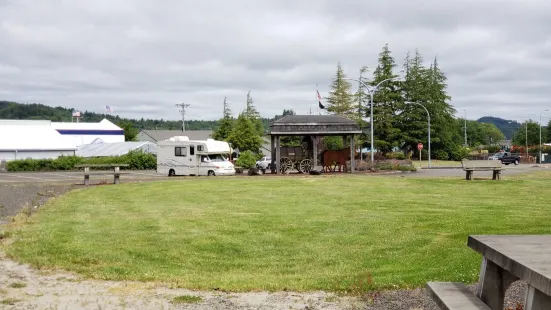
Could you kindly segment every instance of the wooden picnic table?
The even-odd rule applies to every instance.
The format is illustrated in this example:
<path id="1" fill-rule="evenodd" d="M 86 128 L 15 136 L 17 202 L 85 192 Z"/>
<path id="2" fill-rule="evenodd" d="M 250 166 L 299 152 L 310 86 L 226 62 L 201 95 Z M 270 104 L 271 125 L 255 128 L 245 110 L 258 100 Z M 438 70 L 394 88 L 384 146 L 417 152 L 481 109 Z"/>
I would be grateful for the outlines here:
<path id="1" fill-rule="evenodd" d="M 120 168 L 123 167 L 127 167 L 130 165 L 128 164 L 78 164 L 80 165 L 75 165 L 75 168 L 84 168 L 84 185 L 89 185 L 89 179 L 91 174 L 104 174 L 106 173 L 98 172 L 94 173 L 90 172 L 90 168 L 113 168 L 114 184 L 119 184 L 120 182 L 120 174 L 121 176 Z"/>
<path id="2" fill-rule="evenodd" d="M 492 310 L 503 310 L 505 292 L 512 283 L 520 279 L 528 283 L 528 290 L 526 296 L 524 310 L 536 310 L 551 309 L 551 235 L 475 235 L 468 238 L 467 245 L 481 254 L 483 258 L 476 295 Z"/>

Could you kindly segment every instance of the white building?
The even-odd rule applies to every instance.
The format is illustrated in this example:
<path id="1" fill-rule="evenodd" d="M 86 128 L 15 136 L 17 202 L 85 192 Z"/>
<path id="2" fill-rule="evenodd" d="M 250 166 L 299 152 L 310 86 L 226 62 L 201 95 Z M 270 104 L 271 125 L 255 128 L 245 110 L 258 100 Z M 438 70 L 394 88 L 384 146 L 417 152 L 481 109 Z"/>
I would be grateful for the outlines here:
<path id="1" fill-rule="evenodd" d="M 77 146 L 94 143 L 98 139 L 106 143 L 125 142 L 124 130 L 106 119 L 103 119 L 100 123 L 72 122 L 51 122 L 50 126 L 58 131 L 63 137 L 72 142 Z"/>
<path id="2" fill-rule="evenodd" d="M 54 159 L 64 155 L 75 155 L 76 146 L 72 143 L 63 138 L 61 134 L 54 129 L 47 126 L 25 125 L 26 124 L 18 125 L 14 124 L 6 125 L 2 122 L 0 125 L 0 161 L 5 161 L 30 158 L 35 159 Z"/>
<path id="3" fill-rule="evenodd" d="M 102 142 L 108 143 L 125 142 L 123 129 L 105 119 L 98 123 L 87 123 L 83 122 L 77 123 L 52 122 L 47 120 L 0 120 L 0 161 L 30 158 L 38 159 L 49 158 L 56 158 L 62 155 L 75 155 L 78 146 L 88 144 Z"/>

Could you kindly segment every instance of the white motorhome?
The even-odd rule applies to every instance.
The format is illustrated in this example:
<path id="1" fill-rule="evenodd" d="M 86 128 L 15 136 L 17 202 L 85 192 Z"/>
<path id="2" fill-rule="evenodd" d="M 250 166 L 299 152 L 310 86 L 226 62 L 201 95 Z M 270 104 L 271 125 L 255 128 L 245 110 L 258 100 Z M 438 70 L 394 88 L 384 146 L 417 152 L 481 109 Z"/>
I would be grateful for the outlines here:
<path id="1" fill-rule="evenodd" d="M 191 140 L 186 136 L 177 136 L 157 143 L 157 172 L 161 174 L 170 176 L 179 175 L 206 175 L 210 176 L 221 175 L 235 175 L 235 167 L 229 160 L 231 149 L 228 143 L 223 141 L 216 141 L 212 139 L 202 140 Z"/>

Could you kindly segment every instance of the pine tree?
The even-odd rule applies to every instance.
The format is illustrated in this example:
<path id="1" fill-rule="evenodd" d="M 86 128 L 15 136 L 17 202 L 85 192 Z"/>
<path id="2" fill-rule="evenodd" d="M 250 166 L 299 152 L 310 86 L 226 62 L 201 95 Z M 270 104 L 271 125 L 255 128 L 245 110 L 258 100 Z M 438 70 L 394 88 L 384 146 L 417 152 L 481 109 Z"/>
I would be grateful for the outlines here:
<path id="1" fill-rule="evenodd" d="M 427 131 L 428 125 L 426 112 L 423 108 L 416 104 L 407 103 L 403 105 L 403 109 L 396 119 L 396 127 L 400 129 L 401 148 L 407 153 L 411 151 L 416 151 L 418 143 L 428 144 L 428 136 Z M 413 58 L 410 57 L 410 53 L 407 54 L 404 64 L 405 80 L 402 84 L 403 88 L 403 96 L 405 101 L 418 103 L 422 105 L 430 111 L 429 97 L 427 89 L 430 80 L 428 69 L 423 66 L 423 57 L 417 49 Z"/>
<path id="2" fill-rule="evenodd" d="M 263 141 L 261 137 L 258 133 L 258 131 L 253 122 L 248 116 L 245 112 L 240 113 L 230 134 L 227 140 L 232 144 L 232 148 L 237 148 L 241 152 L 248 150 L 258 154 L 262 145 Z"/>
<path id="3" fill-rule="evenodd" d="M 262 120 L 259 113 L 256 109 L 251 94 L 250 90 L 247 94 L 247 98 L 245 110 L 244 112 L 245 116 L 251 120 L 254 126 L 257 131 L 259 136 L 263 136 L 264 134 L 264 126 L 262 122 Z"/>
<path id="4" fill-rule="evenodd" d="M 440 68 L 436 56 L 428 69 L 428 86 L 427 90 L 431 116 L 431 128 L 435 134 L 432 142 L 433 146 L 433 150 L 440 150 L 447 152 L 451 155 L 457 147 L 464 144 L 464 138 L 460 131 L 461 125 L 454 121 L 454 115 L 456 111 L 449 102 L 451 99 L 447 92 L 447 78 Z"/>
<path id="5" fill-rule="evenodd" d="M 359 83 L 357 92 L 354 94 L 354 98 L 357 104 L 357 117 L 360 127 L 366 126 L 362 120 L 365 113 L 365 107 L 369 105 L 370 101 L 370 97 L 362 83 Z M 368 73 L 368 67 L 364 66 L 360 68 L 360 72 L 358 80 L 359 80 L 369 86 L 367 78 L 364 76 L 367 71 Z"/>
<path id="6" fill-rule="evenodd" d="M 228 103 L 227 102 L 227 97 L 225 97 L 223 104 L 223 117 L 219 121 L 219 125 L 213 133 L 213 139 L 223 141 L 227 141 L 232 131 L 234 124 L 234 120 L 231 114 L 231 111 Z"/>
<path id="7" fill-rule="evenodd" d="M 337 71 L 332 83 L 331 88 L 329 92 L 329 96 L 326 98 L 328 103 L 327 111 L 334 114 L 356 120 L 358 118 L 356 113 L 354 112 L 358 110 L 354 108 L 354 98 L 351 92 L 352 85 L 348 81 L 344 79 L 345 75 L 340 63 L 338 63 L 337 67 Z"/>
<path id="8" fill-rule="evenodd" d="M 394 80 L 389 80 L 380 85 L 378 90 L 375 94 L 373 99 L 374 103 L 373 120 L 374 132 L 373 131 L 375 148 L 382 153 L 390 152 L 396 146 L 400 144 L 400 130 L 395 127 L 395 116 L 397 116 L 403 105 L 403 100 L 401 92 L 400 83 Z M 393 73 L 395 62 L 387 43 L 379 54 L 378 65 L 373 74 L 373 79 L 370 85 L 374 87 L 384 80 L 399 77 Z M 368 105 L 366 115 L 370 117 L 370 108 Z"/>

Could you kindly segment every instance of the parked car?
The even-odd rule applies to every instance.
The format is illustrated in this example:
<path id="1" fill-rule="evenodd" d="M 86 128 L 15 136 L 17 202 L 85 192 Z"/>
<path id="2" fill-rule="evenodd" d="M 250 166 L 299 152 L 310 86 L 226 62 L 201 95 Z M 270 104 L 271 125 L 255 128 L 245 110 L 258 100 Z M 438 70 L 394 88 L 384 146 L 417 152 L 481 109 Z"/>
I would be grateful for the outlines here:
<path id="1" fill-rule="evenodd" d="M 500 160 L 502 164 L 508 165 L 512 163 L 516 165 L 520 164 L 520 156 L 511 154 L 510 152 L 499 152 L 489 157 L 489 160 Z"/>
<path id="2" fill-rule="evenodd" d="M 271 167 L 271 158 L 269 157 L 263 157 L 263 158 L 257 161 L 256 163 L 256 167 L 259 169 L 264 169 L 269 170 Z"/>

